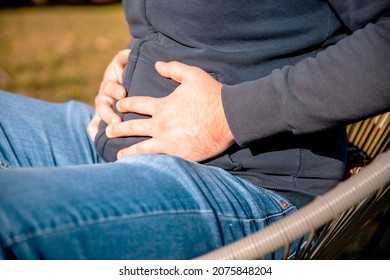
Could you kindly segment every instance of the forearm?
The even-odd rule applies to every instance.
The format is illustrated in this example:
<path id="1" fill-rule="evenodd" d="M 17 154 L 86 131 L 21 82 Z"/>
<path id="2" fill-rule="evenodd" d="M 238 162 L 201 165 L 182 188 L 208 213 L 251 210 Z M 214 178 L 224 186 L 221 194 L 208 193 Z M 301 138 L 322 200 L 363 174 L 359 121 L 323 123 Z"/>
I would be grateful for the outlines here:
<path id="1" fill-rule="evenodd" d="M 223 86 L 222 95 L 225 113 L 238 145 L 245 146 L 258 139 L 285 132 L 297 134 L 309 133 L 327 129 L 352 122 L 390 109 L 390 19 L 384 19 L 376 24 L 370 24 L 323 51 L 314 58 L 308 58 L 293 66 L 289 66 L 275 70 L 265 78 L 232 86 Z"/>

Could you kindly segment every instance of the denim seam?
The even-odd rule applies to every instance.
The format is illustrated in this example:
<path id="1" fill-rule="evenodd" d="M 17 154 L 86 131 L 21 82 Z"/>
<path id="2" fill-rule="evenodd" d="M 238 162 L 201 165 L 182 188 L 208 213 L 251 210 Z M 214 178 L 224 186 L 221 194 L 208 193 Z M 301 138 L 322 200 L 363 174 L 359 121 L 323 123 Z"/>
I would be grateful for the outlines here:
<path id="1" fill-rule="evenodd" d="M 121 220 L 131 219 L 144 217 L 149 216 L 154 216 L 170 214 L 197 214 L 201 213 L 206 214 L 211 214 L 218 217 L 226 219 L 230 219 L 238 221 L 243 221 L 260 223 L 275 217 L 283 216 L 289 211 L 295 207 L 291 207 L 279 213 L 268 216 L 262 219 L 256 219 L 240 218 L 233 216 L 218 214 L 210 210 L 202 211 L 162 211 L 154 212 L 146 214 L 136 214 L 120 216 L 114 216 L 83 222 L 79 224 L 68 224 L 57 227 L 40 230 L 33 233 L 29 233 L 18 235 L 12 238 L 10 238 L 9 242 L 5 242 L 4 246 L 10 247 L 17 244 L 33 239 L 49 235 L 55 233 L 68 231 L 79 228 L 100 224 L 114 222 Z"/>

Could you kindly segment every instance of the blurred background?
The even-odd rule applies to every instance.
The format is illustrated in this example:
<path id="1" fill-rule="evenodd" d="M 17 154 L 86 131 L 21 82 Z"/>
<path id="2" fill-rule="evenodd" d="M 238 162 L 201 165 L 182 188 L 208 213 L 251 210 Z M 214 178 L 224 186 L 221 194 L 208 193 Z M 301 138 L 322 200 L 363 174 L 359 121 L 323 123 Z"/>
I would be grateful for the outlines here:
<path id="1" fill-rule="evenodd" d="M 121 5 L 120 0 L 0 0 L 0 89 L 50 101 L 61 102 L 71 99 L 81 100 L 92 105 L 105 69 L 116 53 L 127 46 L 130 36 Z M 358 259 L 376 227 L 375 223 L 363 231 L 341 255 L 339 259 Z M 388 232 L 373 255 L 373 259 L 390 259 L 390 238 Z"/>
<path id="2" fill-rule="evenodd" d="M 121 0 L 1 0 L 0 21 L 0 89 L 52 101 L 60 102 L 72 99 L 76 99 L 92 104 L 97 92 L 104 70 L 116 53 L 127 46 L 130 37 L 120 1 Z"/>
<path id="3" fill-rule="evenodd" d="M 86 4 L 108 4 L 116 2 L 120 2 L 122 0 L 1 0 L 0 5 L 0 7 L 13 7 L 31 5 L 31 6 L 38 5 L 65 5 Z"/>

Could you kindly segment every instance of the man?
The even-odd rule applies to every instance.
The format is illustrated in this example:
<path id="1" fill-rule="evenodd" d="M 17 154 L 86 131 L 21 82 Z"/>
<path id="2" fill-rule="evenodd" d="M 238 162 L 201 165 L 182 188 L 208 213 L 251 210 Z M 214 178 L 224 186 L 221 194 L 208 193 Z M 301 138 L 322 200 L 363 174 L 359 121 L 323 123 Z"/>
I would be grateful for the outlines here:
<path id="1" fill-rule="evenodd" d="M 245 236 L 296 210 L 331 188 L 342 178 L 345 155 L 345 136 L 343 125 L 359 119 L 383 112 L 390 108 L 389 85 L 390 32 L 388 13 L 390 5 L 389 1 L 253 1 L 242 3 L 235 1 L 141 1 L 124 1 L 124 7 L 133 38 L 128 50 L 120 52 L 106 70 L 96 102 L 96 115 L 89 124 L 94 111 L 86 105 L 74 102 L 56 105 L 4 93 L 1 97 L 1 149 L 3 166 L 20 167 L 0 171 L 0 247 L 2 258 L 148 258 L 192 258 Z M 88 123 L 89 138 L 85 131 Z"/>

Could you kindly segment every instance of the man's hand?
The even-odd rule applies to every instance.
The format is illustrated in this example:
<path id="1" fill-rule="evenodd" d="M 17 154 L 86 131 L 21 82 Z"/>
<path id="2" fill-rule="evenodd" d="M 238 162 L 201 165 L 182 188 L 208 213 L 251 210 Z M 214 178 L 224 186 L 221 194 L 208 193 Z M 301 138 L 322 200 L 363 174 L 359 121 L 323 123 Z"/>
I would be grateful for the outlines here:
<path id="1" fill-rule="evenodd" d="M 89 124 L 87 129 L 88 133 L 93 141 L 98 131 L 98 125 L 101 119 L 108 124 L 118 123 L 122 121 L 120 117 L 116 114 L 112 108 L 114 101 L 124 98 L 126 95 L 126 91 L 122 85 L 122 77 L 124 68 L 127 63 L 130 52 L 129 48 L 119 52 L 113 59 L 106 69 L 104 74 L 103 79 L 100 85 L 99 92 L 95 99 L 95 106 L 96 110 L 95 115 Z"/>
<path id="2" fill-rule="evenodd" d="M 196 67 L 189 66 L 178 62 L 157 62 L 156 69 L 161 76 L 172 79 L 181 84 L 169 96 L 162 98 L 135 96 L 122 99 L 117 103 L 117 109 L 122 112 L 132 112 L 150 116 L 150 118 L 134 120 L 109 125 L 106 130 L 107 137 L 146 136 L 152 137 L 122 150 L 118 153 L 118 158 L 128 155 L 156 153 L 174 155 L 190 160 L 201 161 L 211 158 L 223 152 L 235 142 L 227 122 L 223 109 L 221 95 L 222 84 L 217 81 L 204 71 Z"/>

